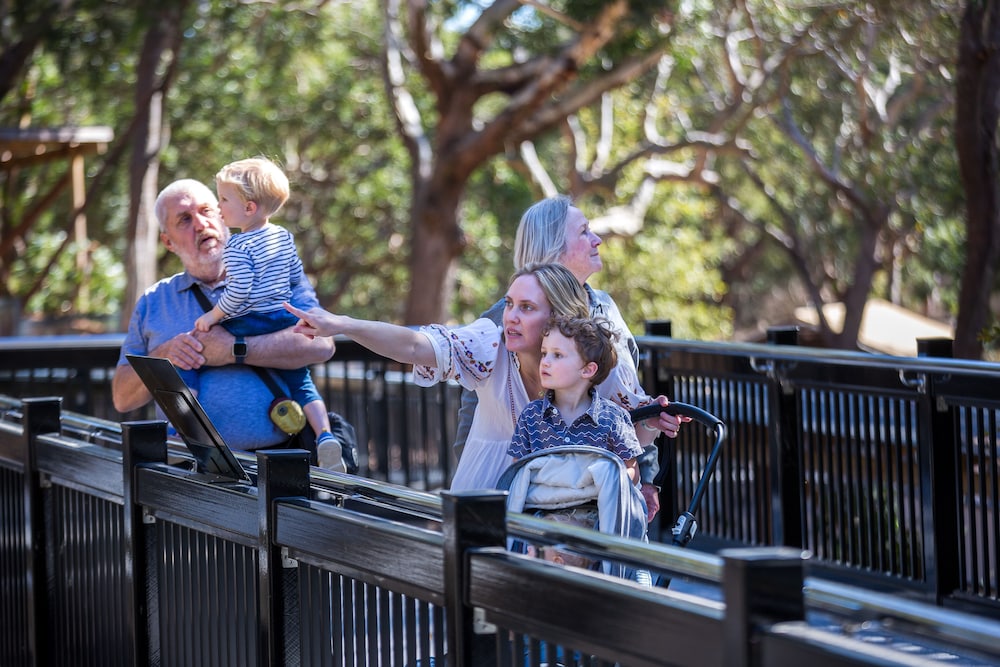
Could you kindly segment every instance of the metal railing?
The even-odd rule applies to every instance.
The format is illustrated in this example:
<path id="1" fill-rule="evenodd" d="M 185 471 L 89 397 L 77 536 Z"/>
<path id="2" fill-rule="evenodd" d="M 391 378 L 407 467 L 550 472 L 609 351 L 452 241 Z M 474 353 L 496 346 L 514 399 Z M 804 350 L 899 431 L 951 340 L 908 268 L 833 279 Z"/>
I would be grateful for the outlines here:
<path id="1" fill-rule="evenodd" d="M 0 664 L 201 665 L 542 665 L 558 655 L 564 664 L 610 665 L 822 665 L 997 664 L 1000 623 L 890 595 L 861 590 L 807 574 L 808 557 L 794 548 L 729 549 L 716 555 L 623 539 L 505 511 L 503 494 L 494 492 L 434 495 L 364 478 L 309 469 L 306 452 L 273 451 L 238 457 L 251 473 L 253 484 L 230 482 L 190 470 L 191 457 L 168 440 L 162 422 L 124 423 L 118 447 L 106 447 L 75 436 L 109 440 L 108 423 L 62 412 L 58 400 L 0 401 L 0 569 L 4 584 L 0 614 Z M 573 549 L 594 557 L 639 564 L 675 578 L 704 580 L 703 589 L 648 588 L 593 572 L 561 566 L 505 550 L 508 536 Z"/>
<path id="2" fill-rule="evenodd" d="M 639 344 L 649 356 L 647 370 L 659 393 L 706 408 L 727 424 L 730 443 L 703 503 L 701 535 L 722 545 L 782 545 L 806 548 L 829 573 L 863 584 L 894 587 L 949 605 L 980 607 L 986 614 L 1000 611 L 997 492 L 1000 487 L 1000 460 L 997 456 L 997 423 L 1000 416 L 1000 365 L 936 357 L 950 352 L 950 341 L 918 341 L 923 357 L 907 358 L 802 348 L 780 343 L 787 332 L 779 332 L 772 344 L 713 344 L 645 338 Z M 683 499 L 704 456 L 703 444 L 668 443 L 662 458 L 675 466 L 667 481 L 676 485 L 667 497 Z"/>
<path id="3" fill-rule="evenodd" d="M 1000 614 L 1000 516 L 1000 473 L 996 435 L 1000 418 L 1000 364 L 947 359 L 951 341 L 920 341 L 921 357 L 906 358 L 795 347 L 792 332 L 775 329 L 768 344 L 715 343 L 640 336 L 641 370 L 646 391 L 702 407 L 724 420 L 729 434 L 726 448 L 702 500 L 698 535 L 691 548 L 710 551 L 737 546 L 786 546 L 810 551 L 814 566 L 854 584 L 899 590 L 927 601 L 992 615 Z M 453 383 L 422 389 L 410 383 L 404 367 L 372 355 L 349 341 L 339 340 L 336 358 L 314 370 L 329 407 L 343 413 L 358 428 L 363 476 L 426 491 L 445 487 L 455 464 L 451 448 L 459 397 Z M 115 417 L 109 406 L 107 385 L 117 359 L 119 338 L 79 347 L 66 340 L 0 340 L 0 391 L 16 396 L 61 395 L 67 408 L 109 418 L 150 418 L 150 412 Z M 651 539 L 669 541 L 669 525 L 689 499 L 713 442 L 709 434 L 688 426 L 676 440 L 660 439 L 663 485 L 661 518 L 651 526 Z"/>

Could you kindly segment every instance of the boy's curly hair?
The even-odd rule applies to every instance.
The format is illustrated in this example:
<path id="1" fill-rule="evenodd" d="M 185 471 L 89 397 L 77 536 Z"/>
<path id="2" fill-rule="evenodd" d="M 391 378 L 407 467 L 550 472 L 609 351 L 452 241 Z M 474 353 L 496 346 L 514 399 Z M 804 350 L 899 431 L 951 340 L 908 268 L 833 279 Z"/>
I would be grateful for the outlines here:
<path id="1" fill-rule="evenodd" d="M 596 386 L 605 380 L 617 363 L 618 359 L 615 344 L 620 336 L 608 319 L 603 317 L 584 318 L 552 317 L 546 324 L 542 335 L 546 335 L 553 330 L 558 330 L 563 336 L 574 341 L 578 352 L 585 363 L 595 362 L 599 369 L 591 379 L 591 385 Z"/>

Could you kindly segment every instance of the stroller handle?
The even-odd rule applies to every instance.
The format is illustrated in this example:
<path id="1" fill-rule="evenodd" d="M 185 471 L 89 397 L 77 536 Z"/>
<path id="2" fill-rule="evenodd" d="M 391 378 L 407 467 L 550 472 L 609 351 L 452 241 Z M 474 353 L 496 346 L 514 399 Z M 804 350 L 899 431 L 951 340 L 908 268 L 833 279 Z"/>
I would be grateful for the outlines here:
<path id="1" fill-rule="evenodd" d="M 706 491 L 708 483 L 714 473 L 721 451 L 726 432 L 725 424 L 716 416 L 702 409 L 692 405 L 678 402 L 672 402 L 665 406 L 655 403 L 629 412 L 633 423 L 656 416 L 662 412 L 688 417 L 703 424 L 714 432 L 715 440 L 704 469 L 698 481 L 686 512 L 681 514 L 671 531 L 675 545 L 686 546 L 695 533 L 697 524 L 695 514 Z M 665 467 L 661 470 L 660 475 L 667 471 Z"/>
<path id="2" fill-rule="evenodd" d="M 674 415 L 686 416 L 711 428 L 723 427 L 723 423 L 718 417 L 696 406 L 679 402 L 671 402 L 666 406 L 662 406 L 658 402 L 630 411 L 631 421 L 635 423 L 659 415 L 662 411 Z"/>

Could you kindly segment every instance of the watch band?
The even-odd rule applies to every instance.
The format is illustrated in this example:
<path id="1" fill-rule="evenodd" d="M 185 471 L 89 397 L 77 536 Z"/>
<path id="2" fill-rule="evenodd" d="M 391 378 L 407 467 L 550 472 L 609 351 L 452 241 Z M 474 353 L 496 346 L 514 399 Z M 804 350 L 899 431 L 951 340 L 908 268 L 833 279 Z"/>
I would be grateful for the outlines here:
<path id="1" fill-rule="evenodd" d="M 236 364 L 244 364 L 247 356 L 248 349 L 244 336 L 236 335 L 233 345 L 233 354 Z"/>

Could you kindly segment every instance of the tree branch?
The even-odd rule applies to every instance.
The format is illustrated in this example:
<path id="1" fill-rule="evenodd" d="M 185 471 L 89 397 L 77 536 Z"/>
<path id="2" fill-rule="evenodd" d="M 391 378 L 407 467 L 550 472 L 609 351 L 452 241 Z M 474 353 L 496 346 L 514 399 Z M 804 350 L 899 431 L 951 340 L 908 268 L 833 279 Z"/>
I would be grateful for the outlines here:
<path id="1" fill-rule="evenodd" d="M 782 114 L 780 119 L 771 116 L 776 124 L 804 153 L 824 182 L 838 192 L 842 193 L 859 208 L 867 211 L 871 206 L 866 197 L 851 184 L 841 179 L 836 172 L 823 162 L 815 149 L 809 141 L 801 132 L 793 120 L 790 101 L 785 97 L 782 104 Z"/>
<path id="2" fill-rule="evenodd" d="M 586 26 L 566 15 L 542 3 L 535 0 L 518 0 L 519 4 L 532 7 L 540 13 L 549 17 L 579 33 L 584 31 Z"/>
<path id="3" fill-rule="evenodd" d="M 630 59 L 602 76 L 591 80 L 550 103 L 535 108 L 529 118 L 517 128 L 519 136 L 530 136 L 552 128 L 564 118 L 595 102 L 606 92 L 618 87 L 654 67 L 661 57 L 661 52 L 656 49 L 638 58 Z M 562 86 L 557 85 L 559 78 L 571 75 L 565 68 L 550 72 L 548 77 L 539 82 L 538 87 L 530 91 L 532 100 L 543 96 L 547 99 Z M 501 124 L 505 122 L 511 124 L 528 106 L 530 99 L 521 100 L 515 98 L 514 103 L 497 119 Z"/>
<path id="4" fill-rule="evenodd" d="M 559 193 L 558 189 L 545 169 L 538 156 L 533 142 L 529 141 L 525 141 L 520 144 L 519 149 L 520 155 L 524 163 L 527 167 L 532 178 L 540 187 L 545 197 L 550 197 L 555 196 Z"/>
<path id="5" fill-rule="evenodd" d="M 495 42 L 495 35 L 497 28 L 520 6 L 518 0 L 500 0 L 493 3 L 482 12 L 462 37 L 454 59 L 456 66 L 464 69 L 468 64 L 477 62 L 480 54 Z"/>
<path id="6" fill-rule="evenodd" d="M 780 228 L 765 222 L 759 222 L 742 211 L 737 202 L 727 200 L 727 206 L 733 211 L 762 232 L 776 241 L 786 250 L 793 267 L 805 286 L 816 311 L 821 333 L 825 337 L 831 337 L 833 332 L 824 315 L 823 308 L 824 301 L 819 284 L 814 278 L 810 270 L 810 262 L 804 251 L 804 246 L 799 234 L 794 216 L 775 198 L 770 187 L 765 184 L 763 180 L 747 163 L 742 162 L 743 169 L 758 192 L 765 198 L 769 205 L 776 213 L 782 224 Z"/>
<path id="7" fill-rule="evenodd" d="M 399 0 L 388 0 L 384 5 L 385 41 L 384 58 L 383 63 L 386 92 L 391 104 L 398 129 L 411 158 L 416 184 L 429 177 L 433 157 L 430 142 L 424 130 L 422 118 L 415 102 L 406 86 L 405 74 L 403 63 L 402 45 L 405 41 L 402 36 L 403 32 L 398 18 Z"/>

